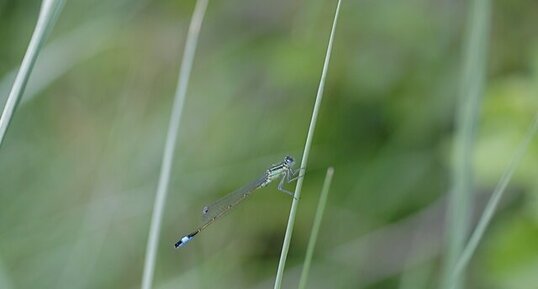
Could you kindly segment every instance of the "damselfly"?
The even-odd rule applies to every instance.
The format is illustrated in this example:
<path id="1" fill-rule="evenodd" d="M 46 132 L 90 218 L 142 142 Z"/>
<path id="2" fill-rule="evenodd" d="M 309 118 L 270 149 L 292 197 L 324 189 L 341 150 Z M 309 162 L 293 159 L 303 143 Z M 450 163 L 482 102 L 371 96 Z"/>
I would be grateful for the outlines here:
<path id="1" fill-rule="evenodd" d="M 264 187 L 276 179 L 281 178 L 279 185 L 277 186 L 278 190 L 293 196 L 293 193 L 287 190 L 283 187 L 286 182 L 288 183 L 293 181 L 296 179 L 299 172 L 294 172 L 293 168 L 294 160 L 291 156 L 286 156 L 282 162 L 272 166 L 266 170 L 262 176 L 249 184 L 231 193 L 209 205 L 205 206 L 202 211 L 203 220 L 203 224 L 199 226 L 196 230 L 189 234 L 180 238 L 178 242 L 174 244 L 176 248 L 183 246 L 190 241 L 199 233 L 206 228 L 216 220 L 223 216 L 247 197 L 253 192 L 260 188 Z"/>

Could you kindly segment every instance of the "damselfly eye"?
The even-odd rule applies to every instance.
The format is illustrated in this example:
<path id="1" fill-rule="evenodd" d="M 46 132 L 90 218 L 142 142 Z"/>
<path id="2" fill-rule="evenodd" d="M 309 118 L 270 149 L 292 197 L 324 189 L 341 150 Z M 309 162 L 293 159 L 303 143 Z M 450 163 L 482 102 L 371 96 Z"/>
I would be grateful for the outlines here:
<path id="1" fill-rule="evenodd" d="M 209 209 L 206 205 L 202 210 L 202 214 L 205 215 L 208 213 Z"/>
<path id="2" fill-rule="evenodd" d="M 285 162 L 290 165 L 294 163 L 294 159 L 290 156 L 286 156 L 285 158 Z"/>

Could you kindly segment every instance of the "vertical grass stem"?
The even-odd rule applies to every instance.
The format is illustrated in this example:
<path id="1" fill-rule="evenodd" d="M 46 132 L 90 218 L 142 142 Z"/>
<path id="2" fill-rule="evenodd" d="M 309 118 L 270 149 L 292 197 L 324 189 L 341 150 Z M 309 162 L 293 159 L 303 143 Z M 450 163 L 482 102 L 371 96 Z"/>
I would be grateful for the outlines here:
<path id="1" fill-rule="evenodd" d="M 304 175 L 307 166 L 309 153 L 311 148 L 313 138 L 315 129 L 323 94 L 324 86 L 331 55 L 335 31 L 341 4 L 341 0 L 338 0 L 327 49 L 324 62 L 313 111 L 308 131 L 302 158 L 300 174 Z M 295 189 L 293 202 L 291 207 L 287 226 L 276 276 L 275 280 L 274 289 L 280 289 L 282 281 L 285 265 L 290 244 L 299 200 L 304 178 L 299 178 Z"/>
<path id="2" fill-rule="evenodd" d="M 462 73 L 459 85 L 459 99 L 456 116 L 456 129 L 454 141 L 454 156 L 453 183 L 450 191 L 447 215 L 447 234 L 446 239 L 447 243 L 442 280 L 442 289 L 449 287 L 448 279 L 449 273 L 463 249 L 469 230 L 471 201 L 472 203 L 473 184 L 472 153 L 475 139 L 477 122 L 485 80 L 490 11 L 490 5 L 489 0 L 472 0 L 469 5 L 468 22 L 466 36 L 464 40 Z M 458 283 L 455 288 L 463 288 L 463 275 L 461 279 L 450 281 Z"/>
<path id="3" fill-rule="evenodd" d="M 143 272 L 141 289 L 150 289 L 152 286 L 156 260 L 156 254 L 159 241 L 161 225 L 168 188 L 177 137 L 189 79 L 194 59 L 198 38 L 205 13 L 208 4 L 208 0 L 198 0 L 195 6 L 188 33 L 179 74 L 177 87 L 168 128 L 159 179 L 151 220 Z"/>
<path id="4" fill-rule="evenodd" d="M 305 289 L 308 278 L 309 273 L 311 266 L 311 262 L 313 255 L 314 250 L 318 236 L 320 227 L 327 201 L 329 192 L 334 172 L 334 170 L 331 166 L 327 171 L 325 179 L 323 185 L 318 205 L 311 232 L 311 235 L 308 243 L 307 250 L 299 283 L 298 289 Z"/>

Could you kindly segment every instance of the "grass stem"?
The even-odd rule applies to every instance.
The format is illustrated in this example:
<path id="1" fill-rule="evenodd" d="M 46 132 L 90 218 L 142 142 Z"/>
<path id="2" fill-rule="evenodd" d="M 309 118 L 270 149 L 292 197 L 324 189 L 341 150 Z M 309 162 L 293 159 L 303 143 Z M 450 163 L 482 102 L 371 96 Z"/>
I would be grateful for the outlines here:
<path id="1" fill-rule="evenodd" d="M 325 179 L 323 185 L 321 193 L 320 198 L 316 212 L 307 249 L 304 263 L 298 287 L 298 289 L 305 289 L 308 278 L 309 273 L 311 266 L 311 262 L 313 255 L 314 250 L 318 236 L 320 227 L 327 201 L 329 192 L 334 172 L 334 170 L 331 166 L 327 171 Z"/>
<path id="2" fill-rule="evenodd" d="M 37 22 L 29 44 L 18 72 L 16 76 L 8 97 L 2 114 L 0 118 L 0 146 L 2 145 L 4 138 L 17 106 L 24 92 L 29 78 L 42 47 L 48 35 L 55 23 L 63 7 L 63 0 L 43 0 Z"/>
<path id="3" fill-rule="evenodd" d="M 338 0 L 327 48 L 320 81 L 317 93 L 313 111 L 308 131 L 302 158 L 301 165 L 300 174 L 304 175 L 307 166 L 308 160 L 320 107 L 323 95 L 324 86 L 330 60 L 335 31 L 341 4 L 341 0 Z M 282 279 L 290 244 L 298 205 L 298 201 L 300 198 L 301 191 L 304 178 L 299 178 L 295 189 L 293 202 L 291 207 L 287 226 L 276 276 L 275 280 L 274 289 L 280 289 L 281 287 Z"/>
<path id="4" fill-rule="evenodd" d="M 470 209 L 472 205 L 473 179 L 472 153 L 475 139 L 477 122 L 485 80 L 487 51 L 489 29 L 490 7 L 489 0 L 474 0 L 470 2 L 466 35 L 464 42 L 462 74 L 459 85 L 459 99 L 456 116 L 456 128 L 454 142 L 454 157 L 453 182 L 449 197 L 449 203 L 447 213 L 447 244 L 442 281 L 442 288 L 452 287 L 448 282 L 449 272 L 454 265 L 456 260 L 462 251 L 468 234 L 470 223 Z M 463 288 L 463 275 L 462 278 L 450 281 L 458 283 L 455 288 Z"/>
<path id="5" fill-rule="evenodd" d="M 174 157 L 175 145 L 177 141 L 181 117 L 185 100 L 188 83 L 193 64 L 198 38 L 205 13 L 208 4 L 208 0 L 197 0 L 190 24 L 179 74 L 177 87 L 168 128 L 159 179 L 151 220 L 143 272 L 142 283 L 141 289 L 150 289 L 152 286 L 156 260 L 156 254 L 159 241 L 161 224 L 163 216 L 165 201 L 166 201 L 172 165 Z"/>
<path id="6" fill-rule="evenodd" d="M 538 130 L 538 114 L 536 114 L 535 118 L 523 142 L 519 146 L 511 160 L 509 165 L 504 172 L 496 186 L 481 216 L 477 225 L 464 249 L 451 273 L 449 283 L 453 285 L 450 289 L 454 289 L 456 284 L 455 280 L 458 280 L 463 271 L 467 266 L 483 236 L 487 227 L 491 220 L 503 194 L 513 174 L 516 170 L 523 158 L 534 136 Z"/>

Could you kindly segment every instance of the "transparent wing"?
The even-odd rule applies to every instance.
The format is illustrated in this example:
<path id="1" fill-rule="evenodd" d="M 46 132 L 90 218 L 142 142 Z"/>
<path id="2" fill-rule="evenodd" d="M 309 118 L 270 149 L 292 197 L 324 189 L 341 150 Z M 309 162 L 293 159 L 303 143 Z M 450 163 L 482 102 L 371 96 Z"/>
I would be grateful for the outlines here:
<path id="1" fill-rule="evenodd" d="M 218 200 L 204 207 L 202 211 L 203 222 L 206 223 L 211 222 L 215 219 L 220 217 L 224 215 L 232 208 L 238 204 L 254 191 L 260 187 L 264 183 L 267 178 L 265 174 L 263 176 L 252 182 L 232 192 Z"/>

